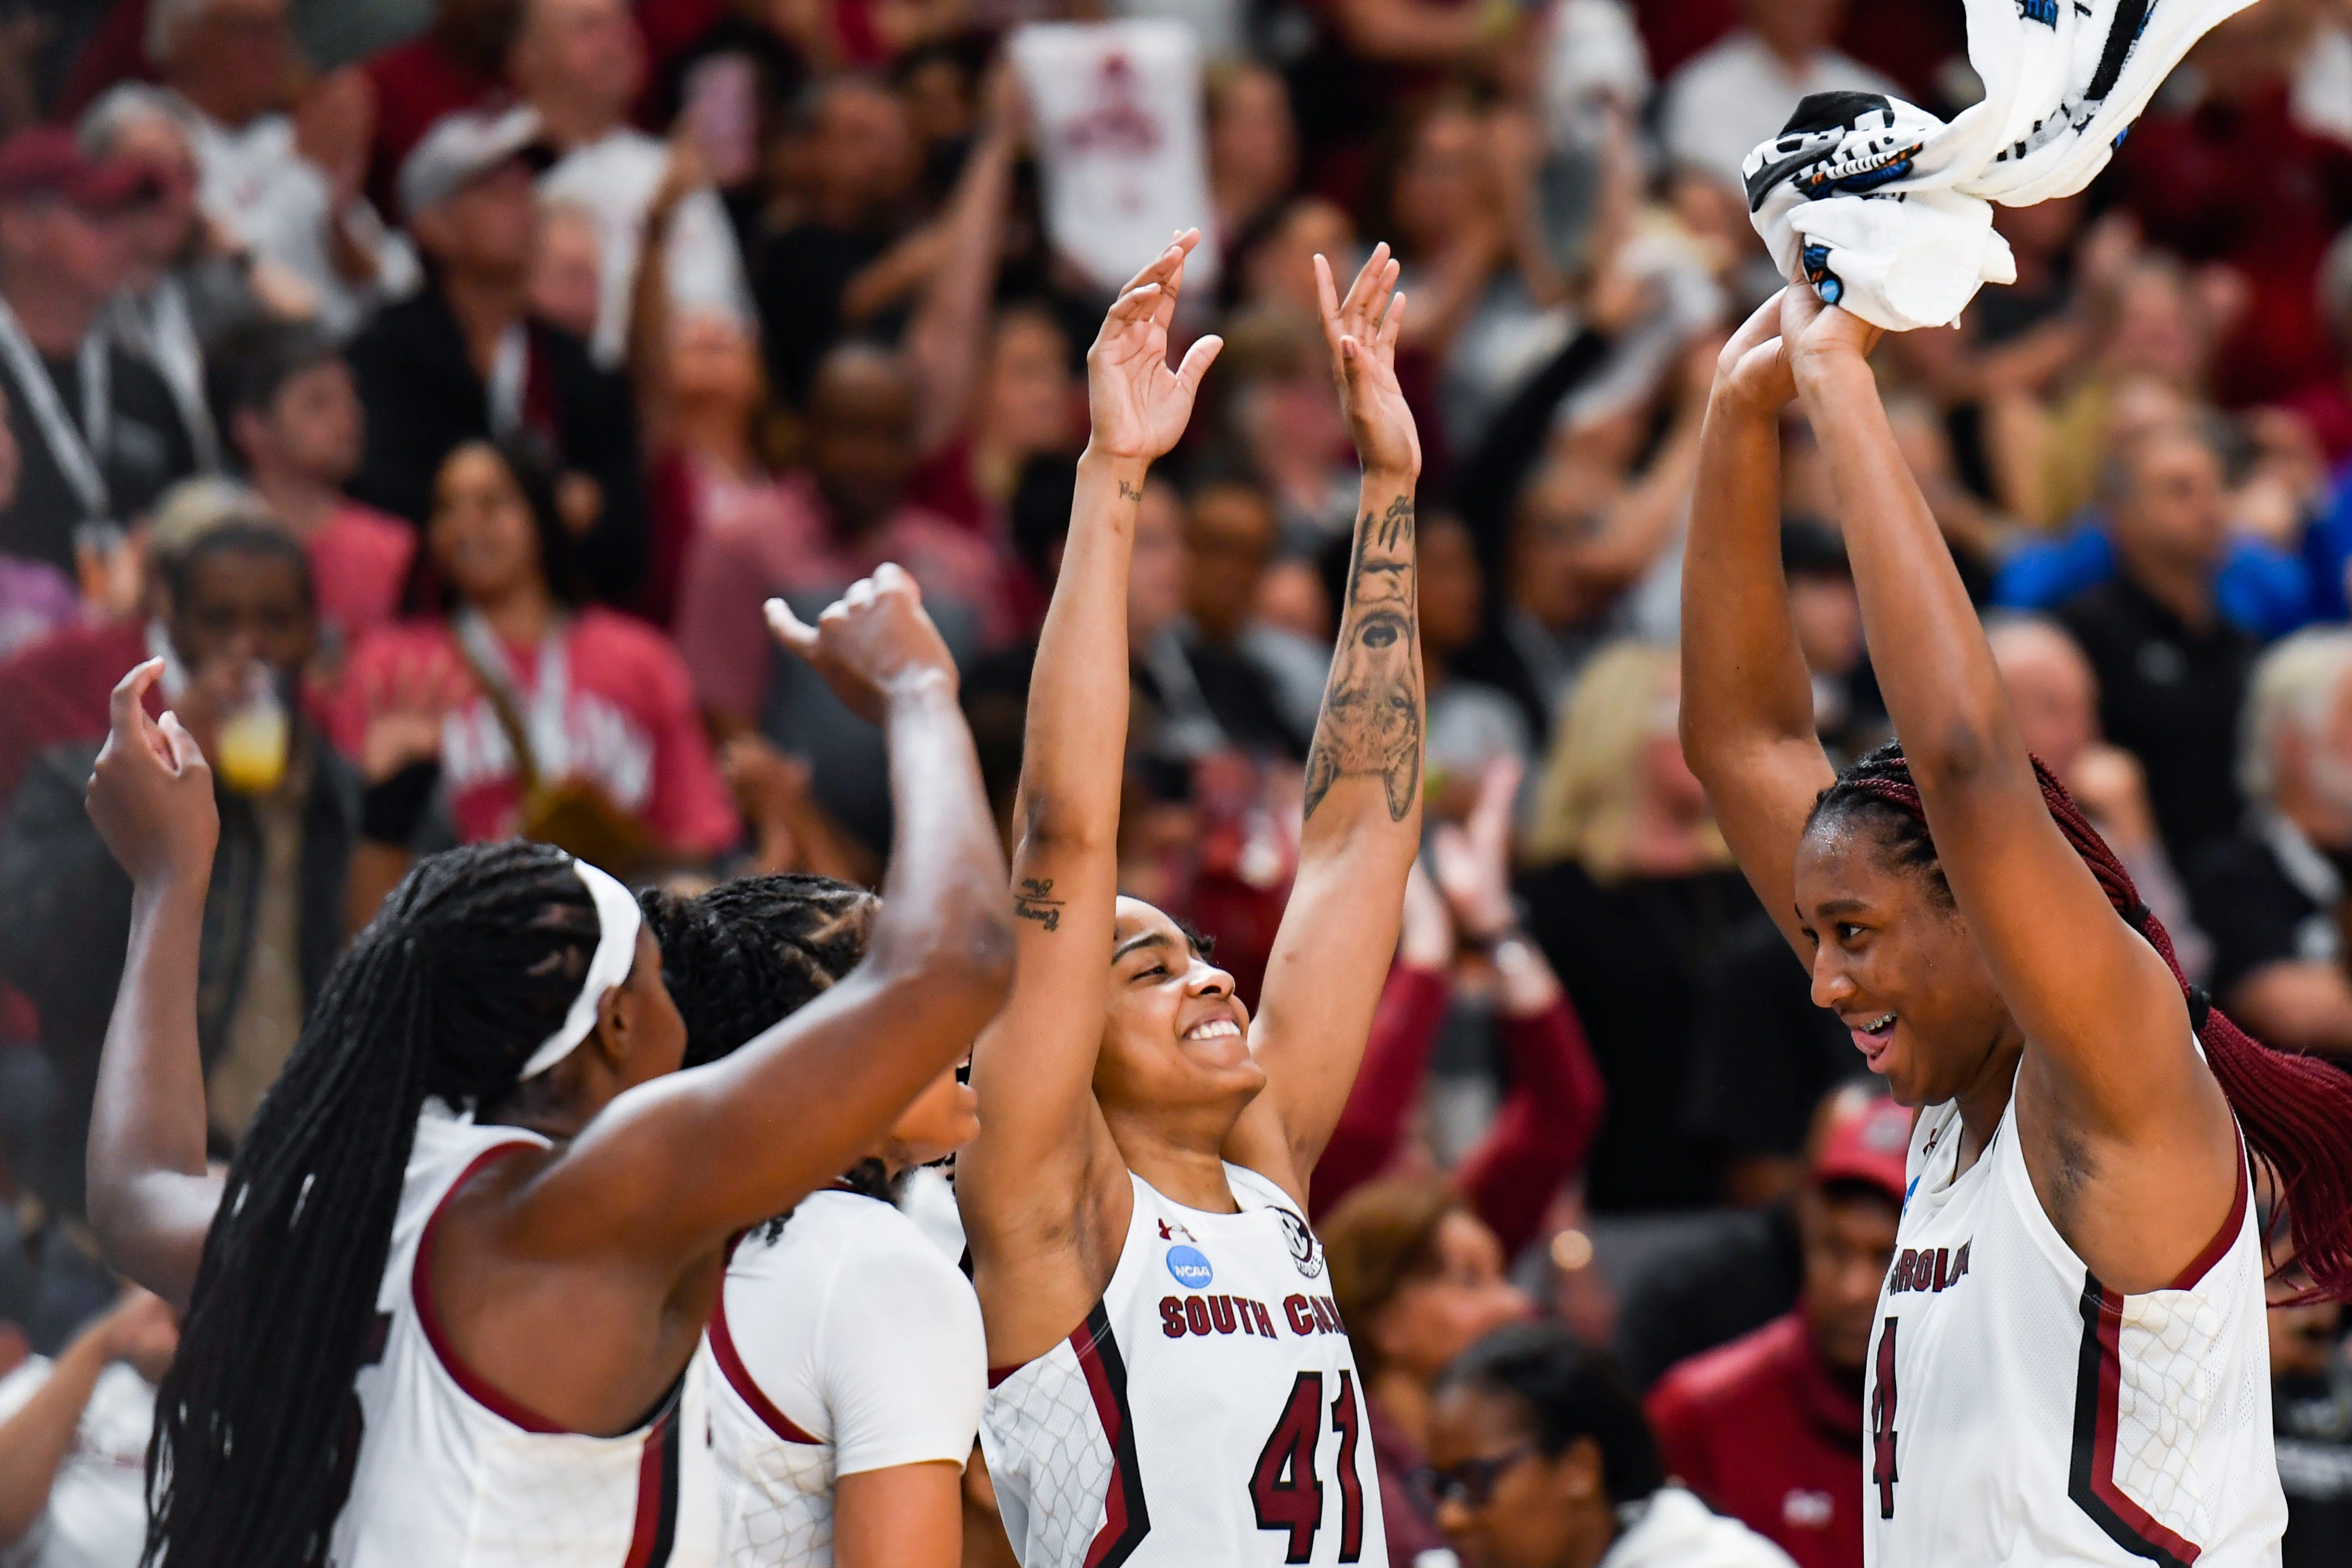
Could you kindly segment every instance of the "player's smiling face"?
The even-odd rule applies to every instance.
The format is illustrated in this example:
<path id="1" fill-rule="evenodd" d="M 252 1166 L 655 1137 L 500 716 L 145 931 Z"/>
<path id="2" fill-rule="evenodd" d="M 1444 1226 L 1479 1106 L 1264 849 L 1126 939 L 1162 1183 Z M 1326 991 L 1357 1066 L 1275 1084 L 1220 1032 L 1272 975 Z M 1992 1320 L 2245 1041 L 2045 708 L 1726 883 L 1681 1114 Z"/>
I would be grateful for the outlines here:
<path id="1" fill-rule="evenodd" d="M 1112 965 L 1103 1042 L 1095 1074 L 1096 1092 L 1107 1108 L 1116 1105 L 1192 1105 L 1227 1098 L 1244 1104 L 1265 1083 L 1265 1073 L 1249 1051 L 1249 1013 L 1234 995 L 1232 976 L 1213 966 L 1176 922 L 1150 904 L 1121 896 L 1116 909 Z"/>
<path id="2" fill-rule="evenodd" d="M 1991 1059 L 2015 1043 L 2015 1026 L 1961 916 L 1931 869 L 1900 864 L 1874 833 L 1870 819 L 1840 818 L 1815 821 L 1800 841 L 1794 870 L 1795 910 L 1812 947 L 1812 1000 L 1839 1015 L 1867 1069 L 1885 1078 L 1896 1101 L 1914 1107 L 1948 1101 L 1977 1080 Z"/>

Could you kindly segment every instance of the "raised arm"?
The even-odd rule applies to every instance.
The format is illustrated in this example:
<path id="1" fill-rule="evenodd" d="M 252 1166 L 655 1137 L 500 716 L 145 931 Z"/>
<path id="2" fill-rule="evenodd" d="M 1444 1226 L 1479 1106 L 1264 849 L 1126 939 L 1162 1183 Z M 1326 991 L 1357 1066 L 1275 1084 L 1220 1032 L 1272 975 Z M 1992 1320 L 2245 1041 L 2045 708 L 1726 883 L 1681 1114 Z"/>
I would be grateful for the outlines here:
<path id="1" fill-rule="evenodd" d="M 204 911 L 219 827 L 210 769 L 176 716 L 149 720 L 142 698 L 162 674 L 163 661 L 151 659 L 128 674 L 112 693 L 110 734 L 96 762 L 86 801 L 94 824 L 133 884 L 131 934 L 124 969 L 100 1055 L 86 1157 L 88 1216 L 106 1261 L 113 1269 L 184 1311 L 225 1182 L 206 1167 L 207 1102 L 197 1033 L 197 978 Z"/>
<path id="2" fill-rule="evenodd" d="M 1227 1139 L 1227 1156 L 1274 1180 L 1304 1206 L 1311 1173 L 1342 1111 L 1364 1050 L 1374 1007 L 1397 943 L 1405 880 L 1419 846 L 1423 783 L 1423 697 L 1416 590 L 1414 496 L 1421 459 L 1417 433 L 1394 374 L 1394 354 L 1407 304 L 1396 287 L 1401 268 L 1381 244 L 1340 299 L 1326 260 L 1315 258 L 1323 321 L 1341 402 L 1363 467 L 1359 508 L 1335 657 L 1307 764 L 1299 871 L 1269 958 L 1252 1046 L 1269 1080 Z"/>
<path id="3" fill-rule="evenodd" d="M 1750 884 L 1800 957 L 1810 965 L 1812 950 L 1795 916 L 1791 882 L 1796 849 L 1813 800 L 1834 776 L 1814 730 L 1811 684 L 1790 618 L 1780 559 L 1780 450 L 1778 420 L 1794 391 L 1780 342 L 1780 296 L 1751 316 L 1721 351 L 1703 427 L 1682 577 L 1680 734 L 1683 748 Z"/>
<path id="4" fill-rule="evenodd" d="M 923 400 L 917 415 L 916 450 L 928 456 L 946 447 L 970 425 L 981 372 L 1012 184 L 1023 102 L 1017 74 L 1002 67 L 991 79 L 989 110 L 982 135 L 969 153 L 941 222 L 948 253 L 932 272 L 907 331 L 907 353 Z"/>
<path id="5" fill-rule="evenodd" d="M 982 1133 L 958 1157 L 958 1193 L 987 1320 L 992 1361 L 1036 1354 L 1085 1313 L 1102 1281 L 1085 1286 L 1066 1265 L 1071 1251 L 1108 1237 L 1114 1259 L 1129 1195 L 1123 1162 L 1091 1092 L 1107 1003 L 1117 890 L 1117 838 L 1129 703 L 1125 591 L 1137 510 L 1149 465 L 1179 439 L 1219 340 L 1202 338 L 1173 370 L 1166 363 L 1167 339 L 1187 257 L 1200 235 L 1182 235 L 1121 292 L 1088 355 L 1091 440 L 1080 461 L 1068 539 L 1040 641 L 1027 711 L 1013 874 L 1018 961 L 1012 999 L 975 1049 L 971 1081 L 981 1103 Z M 992 1288 L 1013 1278 L 1024 1282 L 1018 1293 Z"/>
<path id="6" fill-rule="evenodd" d="M 812 664 L 852 708 L 884 727 L 898 839 L 864 962 L 829 991 L 717 1063 L 665 1076 L 625 1092 L 525 1184 L 503 1221 L 511 1251 L 544 1255 L 618 1249 L 656 1264 L 702 1255 L 734 1231 L 788 1207 L 853 1163 L 919 1092 L 956 1061 L 1003 1001 L 1011 978 L 1010 924 L 1003 909 L 1003 867 L 969 732 L 959 711 L 953 663 L 905 571 L 886 564 L 807 628 L 775 601 L 768 612 L 780 639 Z"/>
<path id="7" fill-rule="evenodd" d="M 1854 573 L 1874 671 L 1904 746 L 1953 899 L 2028 1045 L 2016 1092 L 2029 1165 L 2044 1150 L 2060 1147 L 2077 1190 L 2053 1218 L 2087 1209 L 2153 1243 L 2138 1271 L 2150 1270 L 2176 1243 L 2183 1264 L 2229 1209 L 2239 1180 L 2236 1135 L 2219 1086 L 2192 1047 L 2182 988 L 2154 948 L 2126 925 L 2051 816 L 2011 715 L 1993 656 L 1936 523 L 1899 451 L 1864 356 L 1877 332 L 1801 288 L 1785 295 L 1783 329 L 1798 391 L 1826 458 Z M 2115 1279 L 2098 1255 L 2085 1252 L 2093 1270 Z"/>

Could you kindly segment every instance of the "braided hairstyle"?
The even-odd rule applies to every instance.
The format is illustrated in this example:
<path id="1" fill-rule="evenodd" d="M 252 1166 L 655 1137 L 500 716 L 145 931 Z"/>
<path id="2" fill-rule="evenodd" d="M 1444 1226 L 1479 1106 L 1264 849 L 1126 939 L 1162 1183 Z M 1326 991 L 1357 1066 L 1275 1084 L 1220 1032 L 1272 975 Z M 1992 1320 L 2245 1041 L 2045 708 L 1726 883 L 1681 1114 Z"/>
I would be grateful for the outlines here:
<path id="1" fill-rule="evenodd" d="M 687 1025 L 686 1067 L 715 1062 L 822 995 L 863 960 L 879 899 L 866 889 L 822 876 L 793 873 L 753 876 L 725 883 L 688 900 L 653 891 L 641 895 L 643 908 L 663 952 L 664 977 Z M 891 1187 L 882 1161 L 869 1157 L 841 1178 L 852 1190 L 887 1201 Z M 761 1232 L 772 1239 L 788 1215 L 767 1221 Z"/>
<path id="2" fill-rule="evenodd" d="M 351 1479 L 360 1435 L 352 1386 L 366 1349 L 417 1120 L 428 1096 L 459 1108 L 491 1109 L 510 1093 L 531 1051 L 561 1024 L 583 983 L 600 937 L 600 918 L 570 856 L 545 845 L 513 841 L 465 847 L 420 861 L 331 971 L 281 1077 L 265 1098 L 229 1171 L 221 1207 L 207 1236 L 178 1354 L 160 1389 L 148 1466 L 149 1527 L 142 1563 L 179 1568 L 301 1568 L 323 1562 Z"/>
<path id="3" fill-rule="evenodd" d="M 2275 1051 L 2252 1039 L 2211 1004 L 2204 990 L 2188 982 L 2165 927 L 2144 903 L 2124 865 L 2048 768 L 2032 758 L 2046 809 L 2120 916 L 2153 946 L 2182 988 L 2195 1032 L 2252 1154 L 2275 1177 L 2292 1236 L 2295 1262 L 2313 1282 L 2304 1295 L 2352 1301 L 2352 1082 L 2332 1065 L 2310 1057 Z M 1920 794 L 1897 740 L 1889 742 L 1857 761 L 1817 797 L 1807 823 L 1866 817 L 1896 862 L 1932 876 L 1934 891 L 1948 904 L 1951 896 L 1936 854 Z"/>

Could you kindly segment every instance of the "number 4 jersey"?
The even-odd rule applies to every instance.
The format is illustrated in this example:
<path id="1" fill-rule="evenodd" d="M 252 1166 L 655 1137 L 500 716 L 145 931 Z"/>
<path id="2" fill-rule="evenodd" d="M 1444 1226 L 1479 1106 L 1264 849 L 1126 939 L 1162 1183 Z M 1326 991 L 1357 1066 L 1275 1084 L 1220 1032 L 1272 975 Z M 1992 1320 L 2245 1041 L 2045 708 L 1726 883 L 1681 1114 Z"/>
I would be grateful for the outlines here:
<path id="1" fill-rule="evenodd" d="M 2013 1097 L 1989 1146 L 1969 1171 L 1954 1176 L 1962 1128 L 1956 1103 L 1929 1108 L 1914 1129 L 1896 1255 L 1879 1300 L 1867 1391 L 1864 1500 L 1865 1562 L 1876 1568 L 2065 1564 L 2073 1568 L 2229 1568 L 2277 1564 L 2285 1511 L 2273 1453 L 2263 1262 L 2244 1177 L 2228 1219 L 2199 1258 L 2168 1288 L 2127 1295 L 2105 1285 L 2074 1254 L 2044 1213 L 2021 1152 Z"/>
<path id="2" fill-rule="evenodd" d="M 1024 1568 L 1235 1568 L 1261 1564 L 1366 1564 L 1384 1568 L 1388 1559 L 1360 1379 L 1329 1291 L 1322 1248 L 1291 1200 L 1263 1176 L 1228 1164 L 1225 1171 L 1240 1213 L 1216 1214 L 1182 1207 L 1133 1176 L 1134 1214 L 1116 1270 L 1101 1301 L 1066 1341 L 1028 1364 L 992 1373 L 981 1437 L 1006 1530 Z"/>

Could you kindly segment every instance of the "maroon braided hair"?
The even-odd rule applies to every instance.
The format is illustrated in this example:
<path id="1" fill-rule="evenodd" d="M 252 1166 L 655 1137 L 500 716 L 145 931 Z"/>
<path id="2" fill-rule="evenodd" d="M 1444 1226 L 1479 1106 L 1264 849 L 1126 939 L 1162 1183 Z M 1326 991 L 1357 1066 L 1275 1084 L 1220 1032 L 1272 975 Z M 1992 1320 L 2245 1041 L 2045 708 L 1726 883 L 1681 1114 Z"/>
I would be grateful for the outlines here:
<path id="1" fill-rule="evenodd" d="M 2273 1051 L 2245 1033 L 2185 977 L 2168 932 L 2144 903 L 2124 865 L 2056 778 L 2035 758 L 2034 770 L 2049 812 L 2118 914 L 2150 943 L 2181 987 L 2194 1030 L 2253 1155 L 2273 1176 L 2291 1233 L 2295 1261 L 2312 1282 L 2305 1296 L 2352 1301 L 2352 1077 L 2317 1058 Z M 1858 808 L 1882 808 L 1890 817 L 1889 848 L 1902 862 L 1932 874 L 1943 896 L 1949 897 L 1928 833 L 1924 804 L 1898 742 L 1890 741 L 1855 763 L 1817 798 L 1807 823 Z"/>

